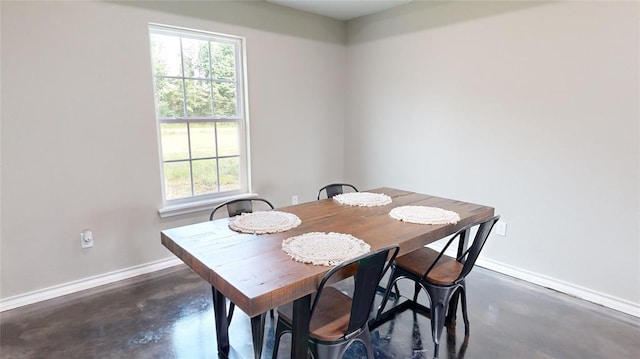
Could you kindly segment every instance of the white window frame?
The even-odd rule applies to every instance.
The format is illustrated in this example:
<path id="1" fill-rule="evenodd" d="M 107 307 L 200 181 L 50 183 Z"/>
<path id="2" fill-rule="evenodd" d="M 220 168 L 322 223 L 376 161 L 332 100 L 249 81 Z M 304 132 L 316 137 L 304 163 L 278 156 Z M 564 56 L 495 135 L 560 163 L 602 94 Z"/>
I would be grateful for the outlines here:
<path id="1" fill-rule="evenodd" d="M 250 197 L 256 196 L 251 191 L 250 154 L 249 143 L 249 121 L 247 100 L 248 94 L 248 88 L 246 78 L 246 50 L 245 45 L 246 39 L 242 37 L 218 33 L 159 24 L 149 23 L 149 42 L 152 33 L 199 39 L 224 43 L 234 44 L 236 49 L 236 70 L 235 77 L 237 116 L 233 117 L 221 117 L 201 118 L 191 117 L 159 118 L 156 108 L 156 121 L 163 205 L 158 211 L 161 218 L 211 209 L 216 205 L 230 199 Z M 206 194 L 198 194 L 177 199 L 167 199 L 165 181 L 161 131 L 161 123 L 192 123 L 205 122 L 210 123 L 233 121 L 238 123 L 239 141 L 239 173 L 240 189 Z M 152 79 L 155 83 L 155 75 L 152 69 Z M 154 84 L 154 99 L 156 94 Z M 193 160 L 190 156 L 189 161 Z"/>

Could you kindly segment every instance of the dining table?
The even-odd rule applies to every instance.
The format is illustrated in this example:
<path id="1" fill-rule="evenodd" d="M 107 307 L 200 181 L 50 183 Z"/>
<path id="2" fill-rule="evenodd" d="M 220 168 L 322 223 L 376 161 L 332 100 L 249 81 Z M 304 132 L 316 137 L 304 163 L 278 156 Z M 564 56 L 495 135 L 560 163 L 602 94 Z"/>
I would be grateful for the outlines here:
<path id="1" fill-rule="evenodd" d="M 251 328 L 255 358 L 260 359 L 264 337 L 265 313 L 282 305 L 293 303 L 293 327 L 291 345 L 291 358 L 307 358 L 307 346 L 311 298 L 323 276 L 332 267 L 294 261 L 283 249 L 283 240 L 313 232 L 347 234 L 366 242 L 372 251 L 394 244 L 399 245 L 399 255 L 407 253 L 450 235 L 468 225 L 492 217 L 494 213 L 494 207 L 393 188 L 383 187 L 364 191 L 368 193 L 384 194 L 391 198 L 391 203 L 377 206 L 358 206 L 342 204 L 331 198 L 276 208 L 276 210 L 296 215 L 302 222 L 296 227 L 282 232 L 259 234 L 239 232 L 230 228 L 229 224 L 232 218 L 224 218 L 168 229 L 161 231 L 161 243 L 196 273 L 211 285 L 218 354 L 225 356 L 229 354 L 229 325 L 227 315 L 227 299 L 251 318 Z M 388 214 L 392 209 L 401 206 L 423 206 L 440 208 L 460 214 L 457 223 L 441 224 L 417 224 L 394 219 Z"/>

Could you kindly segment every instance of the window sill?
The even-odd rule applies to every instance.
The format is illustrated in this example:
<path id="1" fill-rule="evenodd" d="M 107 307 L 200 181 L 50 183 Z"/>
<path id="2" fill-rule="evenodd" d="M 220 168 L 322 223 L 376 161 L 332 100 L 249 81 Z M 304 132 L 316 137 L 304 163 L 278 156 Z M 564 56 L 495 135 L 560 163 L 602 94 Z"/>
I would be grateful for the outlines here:
<path id="1" fill-rule="evenodd" d="M 244 198 L 251 198 L 259 196 L 254 193 L 244 193 L 246 194 L 241 194 L 225 197 L 202 201 L 193 202 L 176 205 L 171 205 L 160 208 L 158 211 L 160 218 L 164 218 L 188 214 L 212 209 L 219 204 L 233 199 Z"/>

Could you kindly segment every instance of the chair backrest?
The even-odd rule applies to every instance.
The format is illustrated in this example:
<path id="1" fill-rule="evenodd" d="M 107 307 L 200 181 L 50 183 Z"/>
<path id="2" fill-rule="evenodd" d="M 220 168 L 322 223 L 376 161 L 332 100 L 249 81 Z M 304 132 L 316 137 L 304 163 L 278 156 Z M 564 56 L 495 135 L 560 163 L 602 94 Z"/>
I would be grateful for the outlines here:
<path id="1" fill-rule="evenodd" d="M 338 273 L 342 273 L 348 277 L 354 276 L 354 283 L 349 325 L 344 334 L 347 337 L 361 328 L 368 323 L 370 313 L 379 283 L 386 271 L 394 262 L 399 250 L 398 245 L 392 245 L 360 256 L 341 263 L 326 273 L 318 287 L 318 290 L 311 308 L 311 316 L 312 316 L 318 302 L 322 297 L 322 291 L 327 283 L 331 283 L 334 276 Z"/>
<path id="2" fill-rule="evenodd" d="M 321 188 L 318 192 L 317 199 L 319 200 L 323 191 L 326 191 L 327 198 L 331 198 L 335 196 L 335 195 L 342 194 L 344 191 L 344 187 L 348 187 L 352 189 L 353 191 L 358 192 L 357 188 L 354 186 L 350 184 L 346 183 L 332 183 Z"/>
<path id="3" fill-rule="evenodd" d="M 263 202 L 272 209 L 275 208 L 272 203 L 267 200 L 263 198 L 243 198 L 241 199 L 236 199 L 225 202 L 221 204 L 214 208 L 210 215 L 210 220 L 212 220 L 217 210 L 224 207 L 227 207 L 228 216 L 233 217 L 241 214 L 242 213 L 253 213 L 253 201 Z"/>
<path id="4" fill-rule="evenodd" d="M 452 283 L 457 283 L 464 279 L 467 276 L 474 266 L 477 259 L 488 238 L 491 231 L 496 222 L 500 219 L 499 215 L 490 218 L 464 227 L 456 232 L 448 241 L 439 254 L 426 271 L 422 277 L 426 279 L 429 273 L 433 269 L 437 266 L 440 259 L 451 244 L 457 241 L 464 240 L 467 236 L 471 234 L 472 229 L 477 228 L 474 239 L 468 247 L 455 259 L 462 264 L 462 269 L 459 275 Z"/>
<path id="5" fill-rule="evenodd" d="M 471 226 L 472 227 L 478 226 L 477 231 L 473 241 L 467 250 L 462 253 L 463 254 L 456 259 L 463 264 L 463 268 L 459 278 L 465 278 L 474 266 L 477 259 L 489 236 L 490 233 L 495 224 L 500 218 L 499 214 L 487 220 L 483 221 Z"/>

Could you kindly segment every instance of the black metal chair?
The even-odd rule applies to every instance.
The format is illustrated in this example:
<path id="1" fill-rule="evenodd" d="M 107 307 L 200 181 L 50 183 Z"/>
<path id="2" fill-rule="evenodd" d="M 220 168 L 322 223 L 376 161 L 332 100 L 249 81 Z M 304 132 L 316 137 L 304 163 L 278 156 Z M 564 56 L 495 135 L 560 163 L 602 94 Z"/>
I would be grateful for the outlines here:
<path id="1" fill-rule="evenodd" d="M 374 359 L 368 322 L 378 283 L 397 255 L 399 247 L 395 244 L 344 262 L 327 272 L 320 283 L 312 303 L 310 311 L 309 337 L 308 342 L 311 353 L 315 359 L 328 358 L 341 358 L 349 346 L 356 341 L 363 343 L 367 353 L 367 358 Z M 280 339 L 283 334 L 292 332 L 293 308 L 292 303 L 278 309 L 278 323 L 276 328 L 273 358 L 277 357 Z M 354 277 L 354 285 L 349 287 L 353 293 L 345 293 L 333 286 L 326 285 L 334 282 L 338 273 L 343 279 Z"/>
<path id="2" fill-rule="evenodd" d="M 253 202 L 263 202 L 271 209 L 275 208 L 271 202 L 263 198 L 239 198 L 241 199 L 236 199 L 225 202 L 215 207 L 210 214 L 209 220 L 213 220 L 215 214 L 220 208 L 227 207 L 228 217 L 234 217 L 243 213 L 253 213 Z M 227 318 L 229 319 L 227 321 L 229 325 L 231 322 L 235 307 L 234 302 L 229 302 L 229 310 Z M 274 311 L 273 308 L 270 312 L 271 317 L 274 318 Z"/>
<path id="3" fill-rule="evenodd" d="M 253 213 L 253 202 L 263 202 L 270 207 L 271 210 L 275 208 L 271 202 L 263 198 L 242 198 L 228 201 L 221 204 L 214 208 L 211 213 L 209 219 L 212 220 L 216 212 L 223 207 L 227 207 L 228 215 L 229 217 L 233 217 L 241 214 L 242 213 Z"/>
<path id="4" fill-rule="evenodd" d="M 487 220 L 464 227 L 448 240 L 443 249 L 439 252 L 426 247 L 410 252 L 397 258 L 390 276 L 386 291 L 378 311 L 375 321 L 379 321 L 390 295 L 392 285 L 401 279 L 409 279 L 415 282 L 415 286 L 412 304 L 423 309 L 417 302 L 420 287 L 425 290 L 429 298 L 431 308 L 420 310 L 429 313 L 431 320 L 432 337 L 435 346 L 434 351 L 434 358 L 438 357 L 440 337 L 445 323 L 445 317 L 455 318 L 455 313 L 447 313 L 447 309 L 455 312 L 457 305 L 458 292 L 462 306 L 462 312 L 465 325 L 465 337 L 469 335 L 469 324 L 467 312 L 465 279 L 472 269 L 495 223 L 499 220 L 500 216 L 496 216 Z M 478 227 L 473 241 L 467 248 L 463 244 L 457 258 L 452 258 L 444 255 L 445 251 L 455 242 L 466 239 L 472 229 Z"/>
<path id="5" fill-rule="evenodd" d="M 346 187 L 351 188 L 354 192 L 358 192 L 357 188 L 354 186 L 350 184 L 344 183 L 335 183 L 324 186 L 318 192 L 317 199 L 320 200 L 321 195 L 323 191 L 326 191 L 327 198 L 331 198 L 335 196 L 336 195 L 344 193 L 344 188 Z"/>

